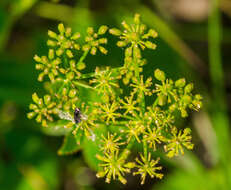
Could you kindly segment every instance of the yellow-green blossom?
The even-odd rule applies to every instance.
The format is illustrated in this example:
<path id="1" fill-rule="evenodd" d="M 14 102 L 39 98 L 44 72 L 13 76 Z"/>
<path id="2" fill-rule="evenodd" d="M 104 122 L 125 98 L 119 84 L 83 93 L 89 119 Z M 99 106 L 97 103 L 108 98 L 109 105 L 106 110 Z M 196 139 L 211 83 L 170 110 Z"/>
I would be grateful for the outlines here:
<path id="1" fill-rule="evenodd" d="M 134 99 L 134 94 L 132 94 L 128 97 L 124 97 L 124 99 L 120 99 L 121 106 L 120 107 L 121 109 L 125 109 L 124 115 L 125 113 L 125 115 L 130 114 L 134 116 L 138 114 L 135 112 L 140 111 L 140 109 L 137 104 L 139 103 L 135 100 Z"/>
<path id="2" fill-rule="evenodd" d="M 139 97 L 143 94 L 150 96 L 152 95 L 152 92 L 150 88 L 149 88 L 152 84 L 152 78 L 148 78 L 144 83 L 143 74 L 140 78 L 140 80 L 139 80 L 135 78 L 134 78 L 133 82 L 130 86 L 134 87 L 133 88 L 133 93 L 139 93 Z"/>
<path id="3" fill-rule="evenodd" d="M 164 146 L 165 151 L 168 152 L 167 155 L 169 157 L 178 156 L 180 154 L 184 154 L 183 146 L 190 150 L 193 149 L 193 145 L 194 146 L 191 142 L 191 130 L 188 128 L 184 129 L 183 131 L 181 130 L 178 132 L 176 127 L 173 127 L 171 131 L 172 137 L 169 139 L 167 141 L 168 144 Z"/>
<path id="4" fill-rule="evenodd" d="M 58 25 L 59 34 L 57 34 L 54 32 L 50 30 L 48 31 L 48 35 L 51 39 L 50 38 L 47 42 L 47 45 L 55 49 L 56 51 L 56 55 L 60 56 L 64 54 L 69 58 L 73 58 L 74 57 L 74 53 L 76 50 L 80 50 L 80 46 L 77 42 L 77 41 L 80 37 L 80 33 L 77 32 L 73 34 L 71 28 L 65 28 L 63 24 L 62 23 Z"/>
<path id="5" fill-rule="evenodd" d="M 95 73 L 95 78 L 90 81 L 91 84 L 97 84 L 93 87 L 98 90 L 98 92 L 103 94 L 103 95 L 108 97 L 104 97 L 105 100 L 105 98 L 109 99 L 108 95 L 109 96 L 112 95 L 116 92 L 114 92 L 115 88 L 119 88 L 116 77 L 113 77 L 109 67 L 106 67 L 106 69 L 102 71 L 97 67 L 96 66 Z"/>
<path id="6" fill-rule="evenodd" d="M 129 162 L 127 163 L 126 164 L 126 160 L 130 152 L 129 150 L 125 150 L 124 152 L 119 155 L 119 152 L 117 151 L 113 151 L 113 152 L 109 154 L 105 152 L 104 155 L 105 156 L 97 155 L 95 156 L 104 163 L 98 165 L 103 168 L 103 170 L 98 172 L 96 176 L 98 177 L 102 177 L 106 176 L 106 182 L 109 183 L 111 182 L 111 179 L 118 179 L 121 183 L 126 184 L 127 182 L 127 181 L 124 177 L 125 173 L 130 173 L 130 169 L 134 167 L 134 163 Z"/>
<path id="7" fill-rule="evenodd" d="M 30 104 L 29 108 L 33 111 L 27 114 L 27 115 L 29 119 L 30 119 L 36 116 L 36 120 L 39 124 L 41 121 L 42 125 L 42 126 L 46 127 L 47 125 L 47 120 L 49 121 L 53 121 L 53 119 L 52 115 L 57 113 L 55 106 L 56 106 L 56 103 L 51 100 L 51 96 L 47 95 L 45 95 L 43 99 L 38 97 L 38 96 L 35 92 L 32 96 L 32 99 L 34 103 Z"/>
<path id="8" fill-rule="evenodd" d="M 151 49 L 155 49 L 156 48 L 156 44 L 155 44 L 150 41 L 149 42 L 149 38 L 155 38 L 157 37 L 157 33 L 155 30 L 151 29 L 147 32 L 146 31 L 146 25 L 142 24 L 140 21 L 140 16 L 139 14 L 135 14 L 134 19 L 134 23 L 130 25 L 128 24 L 124 21 L 122 23 L 123 28 L 124 26 L 124 30 L 122 31 L 118 29 L 114 28 L 110 29 L 109 32 L 113 35 L 119 36 L 120 40 L 120 41 L 116 42 L 119 47 L 124 47 L 128 45 L 132 46 L 133 47 L 140 47 L 143 49 L 146 47 Z"/>
<path id="9" fill-rule="evenodd" d="M 148 131 L 144 132 L 144 136 L 143 140 L 146 141 L 149 145 L 151 149 L 152 147 L 155 152 L 156 150 L 156 146 L 157 142 L 159 145 L 164 139 L 164 138 L 161 133 L 161 128 L 157 127 L 153 127 L 151 130 L 151 126 L 150 128 L 148 125 L 147 130 Z"/>
<path id="10" fill-rule="evenodd" d="M 155 166 L 158 164 L 159 160 L 159 158 L 156 160 L 152 160 L 151 157 L 151 153 L 149 153 L 146 159 L 141 153 L 140 155 L 141 159 L 140 161 L 137 157 L 136 160 L 137 163 L 136 166 L 138 169 L 138 171 L 137 172 L 133 172 L 133 175 L 141 175 L 141 182 L 142 186 L 145 182 L 145 181 L 147 174 L 152 178 L 156 177 L 157 178 L 162 179 L 163 175 L 163 174 L 157 172 L 163 168 L 160 166 Z"/>
<path id="11" fill-rule="evenodd" d="M 34 58 L 35 61 L 39 63 L 36 64 L 36 69 L 43 71 L 39 74 L 38 79 L 39 81 L 43 81 L 44 76 L 48 75 L 49 78 L 53 83 L 55 79 L 58 76 L 59 72 L 59 65 L 61 64 L 61 60 L 59 58 L 55 58 L 54 51 L 55 50 L 50 49 L 49 52 L 48 57 L 46 56 L 39 57 L 38 55 L 35 55 Z"/>
<path id="12" fill-rule="evenodd" d="M 119 150 L 119 146 L 125 144 L 125 143 L 120 141 L 122 140 L 121 137 L 117 137 L 116 138 L 117 134 L 110 134 L 109 131 L 107 137 L 104 137 L 104 135 L 100 136 L 102 137 L 101 143 L 102 141 L 102 145 L 101 150 L 105 152 L 111 153 L 115 151 L 118 151 Z"/>
<path id="13" fill-rule="evenodd" d="M 108 27 L 104 25 L 99 28 L 97 34 L 92 27 L 88 27 L 87 30 L 87 36 L 85 38 L 86 45 L 85 43 L 82 48 L 84 52 L 85 51 L 91 51 L 89 52 L 93 55 L 95 55 L 98 49 L 99 49 L 100 52 L 104 54 L 107 54 L 107 51 L 102 45 L 107 43 L 107 38 L 101 38 L 101 35 L 104 35 L 107 31 Z"/>
<path id="14" fill-rule="evenodd" d="M 106 124 L 109 124 L 110 121 L 115 122 L 116 118 L 119 118 L 121 114 L 116 111 L 119 109 L 119 104 L 115 101 L 111 102 L 113 103 L 107 102 L 109 103 L 97 103 L 94 105 L 98 107 L 98 112 L 99 116 L 102 120 L 106 122 Z"/>

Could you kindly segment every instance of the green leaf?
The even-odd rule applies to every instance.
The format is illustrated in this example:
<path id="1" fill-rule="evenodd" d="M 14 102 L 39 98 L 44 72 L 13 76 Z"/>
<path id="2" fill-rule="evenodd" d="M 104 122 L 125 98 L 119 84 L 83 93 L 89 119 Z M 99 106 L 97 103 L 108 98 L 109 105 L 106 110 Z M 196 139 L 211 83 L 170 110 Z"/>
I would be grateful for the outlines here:
<path id="1" fill-rule="evenodd" d="M 70 128 L 64 127 L 71 121 L 63 120 L 58 120 L 60 121 L 50 123 L 49 122 L 48 127 L 43 127 L 42 130 L 46 135 L 55 136 L 62 136 L 68 134 L 71 130 L 72 132 L 72 128 Z"/>
<path id="2" fill-rule="evenodd" d="M 95 138 L 94 140 L 92 139 L 85 138 L 83 144 L 83 152 L 84 158 L 88 165 L 92 169 L 98 171 L 98 165 L 100 162 L 96 157 L 97 154 L 101 154 L 100 147 L 100 141 L 102 133 L 104 135 L 105 135 L 107 131 L 107 129 L 105 125 L 98 126 L 100 127 L 95 128 L 93 132 L 95 136 Z"/>
<path id="3" fill-rule="evenodd" d="M 72 154 L 80 150 L 81 148 L 82 147 L 78 144 L 77 144 L 75 136 L 71 133 L 73 132 L 69 132 L 69 134 L 65 136 L 63 143 L 61 147 L 58 151 L 59 156 L 60 155 L 63 155 Z"/>

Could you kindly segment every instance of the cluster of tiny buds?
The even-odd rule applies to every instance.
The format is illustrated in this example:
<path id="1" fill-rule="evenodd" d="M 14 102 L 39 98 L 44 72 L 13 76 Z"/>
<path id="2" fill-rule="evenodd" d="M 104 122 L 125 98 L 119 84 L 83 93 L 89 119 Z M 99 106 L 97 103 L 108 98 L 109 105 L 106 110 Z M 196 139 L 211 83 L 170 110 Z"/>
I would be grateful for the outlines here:
<path id="1" fill-rule="evenodd" d="M 181 117 L 187 117 L 190 110 L 199 110 L 202 105 L 202 97 L 198 94 L 193 95 L 193 83 L 186 84 L 186 80 L 182 78 L 175 81 L 166 77 L 164 71 L 155 68 L 152 76 L 146 77 L 142 67 L 148 62 L 142 57 L 142 51 L 146 49 L 154 50 L 157 46 L 153 41 L 158 35 L 154 29 L 147 30 L 147 26 L 142 23 L 139 14 L 135 14 L 133 24 L 128 24 L 124 21 L 122 22 L 123 30 L 115 28 L 109 29 L 104 25 L 95 30 L 88 26 L 83 44 L 79 43 L 80 32 L 72 33 L 71 28 L 65 28 L 63 24 L 58 25 L 59 34 L 49 30 L 47 35 L 51 38 L 46 42 L 50 49 L 47 56 L 41 56 L 35 55 L 36 69 L 40 71 L 38 81 L 49 80 L 45 84 L 49 93 L 41 99 L 35 92 L 32 96 L 33 103 L 29 107 L 31 111 L 27 114 L 30 119 L 34 117 L 36 121 L 46 127 L 55 122 L 65 121 L 63 125 L 68 132 L 64 138 L 67 139 L 72 135 L 77 146 L 83 148 L 82 139 L 93 141 L 97 148 L 97 157 L 99 161 L 97 177 L 105 177 L 108 184 L 113 179 L 126 184 L 125 174 L 130 173 L 141 176 L 141 184 L 145 183 L 147 176 L 154 177 L 161 179 L 164 175 L 160 172 L 162 168 L 159 164 L 159 158 L 154 159 L 152 153 L 158 150 L 163 150 L 169 158 L 183 154 L 185 149 L 193 149 L 191 130 L 187 128 L 180 130 L 175 126 L 176 114 L 180 113 Z M 87 55 L 95 55 L 98 51 L 105 54 L 109 51 L 104 47 L 108 42 L 104 36 L 107 31 L 118 38 L 117 46 L 124 48 L 124 60 L 122 66 L 117 68 L 105 67 L 106 68 L 96 67 L 95 71 L 91 73 L 82 72 L 86 67 L 85 63 Z M 139 144 L 143 150 L 135 159 L 130 153 L 134 144 Z M 65 153 L 74 153 L 77 148 L 70 147 L 66 139 L 61 150 L 58 151 L 60 155 L 64 154 L 63 149 L 67 146 Z M 147 106 L 146 97 L 153 101 Z M 84 87 L 86 95 L 80 95 Z M 102 133 L 96 132 L 102 130 Z M 123 89 L 124 83 L 126 88 Z"/>

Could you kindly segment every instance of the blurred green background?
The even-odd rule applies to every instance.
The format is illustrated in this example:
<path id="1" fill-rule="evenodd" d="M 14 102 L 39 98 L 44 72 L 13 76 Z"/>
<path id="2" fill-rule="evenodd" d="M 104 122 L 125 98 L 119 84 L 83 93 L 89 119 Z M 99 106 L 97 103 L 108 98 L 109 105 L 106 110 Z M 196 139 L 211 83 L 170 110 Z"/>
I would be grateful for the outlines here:
<path id="1" fill-rule="evenodd" d="M 73 190 L 115 189 L 196 190 L 231 190 L 231 147 L 229 125 L 231 102 L 231 60 L 230 56 L 231 50 L 231 0 L 225 0 L 77 0 L 0 0 L 0 7 L 0 190 L 54 190 L 58 189 Z M 57 151 L 62 142 L 62 137 L 51 135 L 50 131 L 45 131 L 36 123 L 27 119 L 28 106 L 31 101 L 31 94 L 35 91 L 39 92 L 43 89 L 41 84 L 37 82 L 37 72 L 35 71 L 33 58 L 34 54 L 43 55 L 47 52 L 46 42 L 48 29 L 56 31 L 57 24 L 61 22 L 72 27 L 74 31 L 84 32 L 88 26 L 97 26 L 105 24 L 111 27 L 118 27 L 122 20 L 131 18 L 135 13 L 140 13 L 144 23 L 158 31 L 159 35 L 157 42 L 158 47 L 156 51 L 148 51 L 143 54 L 149 62 L 144 69 L 145 75 L 152 75 L 152 71 L 156 68 L 166 71 L 167 75 L 175 79 L 182 77 L 195 84 L 195 91 L 202 94 L 204 98 L 204 108 L 198 113 L 191 114 L 189 119 L 179 124 L 192 127 L 193 135 L 193 141 L 195 145 L 193 152 L 187 152 L 185 156 L 174 159 L 161 158 L 165 176 L 162 180 L 154 180 L 148 179 L 144 186 L 140 186 L 138 177 L 128 176 L 128 184 L 124 186 L 116 182 L 105 184 L 103 180 L 96 179 L 95 172 L 89 169 L 80 152 L 71 156 L 58 156 Z M 119 66 L 123 59 L 121 50 L 115 46 L 115 40 L 113 37 L 108 45 L 109 52 L 107 56 L 98 55 L 87 59 L 88 68 L 93 70 L 96 65 L 104 65 Z"/>

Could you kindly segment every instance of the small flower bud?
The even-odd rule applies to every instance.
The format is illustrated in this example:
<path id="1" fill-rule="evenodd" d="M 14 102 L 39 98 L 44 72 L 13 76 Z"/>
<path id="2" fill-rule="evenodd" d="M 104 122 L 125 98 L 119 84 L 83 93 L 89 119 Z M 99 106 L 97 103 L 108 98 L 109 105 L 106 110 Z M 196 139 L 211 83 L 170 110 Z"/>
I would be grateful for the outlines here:
<path id="1" fill-rule="evenodd" d="M 80 34 L 81 33 L 77 32 L 71 37 L 71 39 L 76 40 L 79 38 L 80 38 Z"/>
<path id="2" fill-rule="evenodd" d="M 101 171 L 97 173 L 96 176 L 97 178 L 101 178 L 105 176 L 106 174 L 106 172 L 105 171 Z"/>
<path id="3" fill-rule="evenodd" d="M 37 105 L 33 104 L 30 104 L 29 107 L 29 109 L 33 110 L 37 109 Z"/>
<path id="4" fill-rule="evenodd" d="M 40 114 L 36 117 L 36 120 L 39 124 L 42 120 L 42 115 Z"/>
<path id="5" fill-rule="evenodd" d="M 30 120 L 31 119 L 37 114 L 35 112 L 31 112 L 27 114 L 27 116 Z"/>
<path id="6" fill-rule="evenodd" d="M 154 49 L 152 50 L 156 49 L 157 46 L 155 46 L 157 45 L 149 41 L 146 41 L 145 44 L 146 47 L 150 49 Z"/>
<path id="7" fill-rule="evenodd" d="M 107 31 L 108 27 L 104 25 L 100 27 L 98 31 L 98 34 L 101 35 L 105 34 Z"/>
<path id="8" fill-rule="evenodd" d="M 55 47 L 57 44 L 55 41 L 49 40 L 48 39 L 47 44 L 48 46 Z"/>
<path id="9" fill-rule="evenodd" d="M 107 38 L 101 38 L 98 40 L 99 44 L 106 44 L 107 42 Z"/>
<path id="10" fill-rule="evenodd" d="M 91 50 L 90 54 L 91 53 L 93 55 L 95 55 L 97 51 L 97 48 L 96 47 L 92 47 Z"/>
<path id="11" fill-rule="evenodd" d="M 127 49 L 126 47 L 125 53 L 125 57 L 129 57 L 132 56 L 132 47 L 128 47 Z"/>
<path id="12" fill-rule="evenodd" d="M 136 24 L 140 24 L 140 14 L 138 14 L 136 13 L 134 17 L 134 23 Z"/>
<path id="13" fill-rule="evenodd" d="M 72 89 L 68 92 L 70 93 L 68 94 L 70 98 L 74 98 L 77 93 L 78 92 L 74 89 Z"/>
<path id="14" fill-rule="evenodd" d="M 121 31 L 120 30 L 116 28 L 113 28 L 109 30 L 109 33 L 113 34 L 111 35 L 120 36 L 121 35 Z"/>
<path id="15" fill-rule="evenodd" d="M 135 46 L 133 50 L 134 56 L 135 58 L 140 59 L 141 57 L 141 52 L 139 47 L 137 46 Z"/>
<path id="16" fill-rule="evenodd" d="M 177 106 L 175 103 L 173 104 L 169 107 L 169 109 L 172 113 L 173 112 L 176 110 Z"/>
<path id="17" fill-rule="evenodd" d="M 149 36 L 153 37 L 151 38 L 155 38 L 159 35 L 158 34 L 155 30 L 151 29 L 148 31 Z"/>
<path id="18" fill-rule="evenodd" d="M 74 44 L 74 49 L 79 50 L 80 50 L 80 45 L 78 44 Z"/>
<path id="19" fill-rule="evenodd" d="M 83 51 L 89 51 L 90 49 L 90 45 L 86 45 L 88 44 L 82 46 Z"/>
<path id="20" fill-rule="evenodd" d="M 93 27 L 89 27 L 87 28 L 87 32 L 89 35 L 93 35 L 94 34 L 94 30 Z"/>
<path id="21" fill-rule="evenodd" d="M 48 56 L 50 60 L 54 59 L 54 50 L 53 49 L 49 49 L 49 51 Z"/>
<path id="22" fill-rule="evenodd" d="M 120 175 L 118 179 L 119 179 L 119 180 L 122 184 L 126 184 L 127 182 L 127 180 L 123 177 Z"/>
<path id="23" fill-rule="evenodd" d="M 49 105 L 51 101 L 51 96 L 49 95 L 45 95 L 44 98 L 44 103 L 47 105 Z"/>
<path id="24" fill-rule="evenodd" d="M 203 97 L 199 94 L 196 94 L 195 97 L 196 100 L 201 100 L 202 98 Z"/>
<path id="25" fill-rule="evenodd" d="M 124 41 L 118 41 L 117 44 L 118 47 L 123 47 L 127 45 L 128 44 Z"/>
<path id="26" fill-rule="evenodd" d="M 69 26 L 68 29 L 67 27 L 65 33 L 66 37 L 70 37 L 72 33 L 72 30 Z"/>
<path id="27" fill-rule="evenodd" d="M 77 68 L 78 70 L 82 70 L 85 69 L 86 66 L 85 63 L 81 62 L 79 64 L 78 62 Z"/>
<path id="28" fill-rule="evenodd" d="M 130 30 L 130 28 L 128 24 L 124 21 L 121 23 L 126 30 Z"/>
<path id="29" fill-rule="evenodd" d="M 183 102 L 186 104 L 187 104 L 191 103 L 192 99 L 191 96 L 187 95 L 184 95 L 182 98 Z"/>
<path id="30" fill-rule="evenodd" d="M 38 93 L 33 93 L 32 98 L 33 101 L 37 104 L 39 104 L 39 100 L 40 100 L 37 94 Z"/>
<path id="31" fill-rule="evenodd" d="M 103 47 L 101 46 L 99 46 L 99 49 L 101 53 L 106 54 L 107 54 L 108 51 Z"/>
<path id="32" fill-rule="evenodd" d="M 125 77 L 124 79 L 123 77 L 123 82 L 126 86 L 129 82 L 130 80 L 130 78 Z"/>
<path id="33" fill-rule="evenodd" d="M 188 116 L 188 114 L 186 110 L 184 109 L 179 110 L 181 111 L 181 116 L 184 118 Z"/>
<path id="34" fill-rule="evenodd" d="M 55 39 L 57 38 L 57 34 L 54 32 L 50 30 L 48 30 L 48 36 L 52 38 L 56 38 Z"/>
<path id="35" fill-rule="evenodd" d="M 66 52 L 66 54 L 69 58 L 73 58 L 74 56 L 71 50 L 68 49 Z"/>
<path id="36" fill-rule="evenodd" d="M 65 32 L 65 28 L 63 24 L 62 23 L 58 25 L 58 29 L 61 34 L 63 34 Z"/>
<path id="37" fill-rule="evenodd" d="M 167 100 L 167 97 L 164 95 L 159 95 L 158 98 L 158 104 L 161 106 L 165 105 Z"/>
<path id="38" fill-rule="evenodd" d="M 159 69 L 157 69 L 154 71 L 154 75 L 156 79 L 160 81 L 164 81 L 165 79 L 165 73 Z"/>
<path id="39" fill-rule="evenodd" d="M 191 92 L 193 89 L 193 84 L 191 83 L 187 85 L 186 84 L 185 90 L 184 88 L 185 93 L 191 93 Z"/>
<path id="40" fill-rule="evenodd" d="M 64 52 L 63 49 L 59 48 L 56 52 L 57 57 L 58 56 L 61 56 L 63 53 Z"/>
<path id="41" fill-rule="evenodd" d="M 34 59 L 36 62 L 41 62 L 41 58 L 37 55 L 36 56 L 35 54 Z"/>
<path id="42" fill-rule="evenodd" d="M 68 78 L 66 79 L 72 80 L 74 77 L 74 72 L 71 72 L 67 73 L 66 77 Z"/>
<path id="43" fill-rule="evenodd" d="M 175 86 L 179 88 L 181 88 L 185 86 L 186 82 L 187 81 L 183 78 L 180 79 L 179 79 L 175 82 Z"/>

